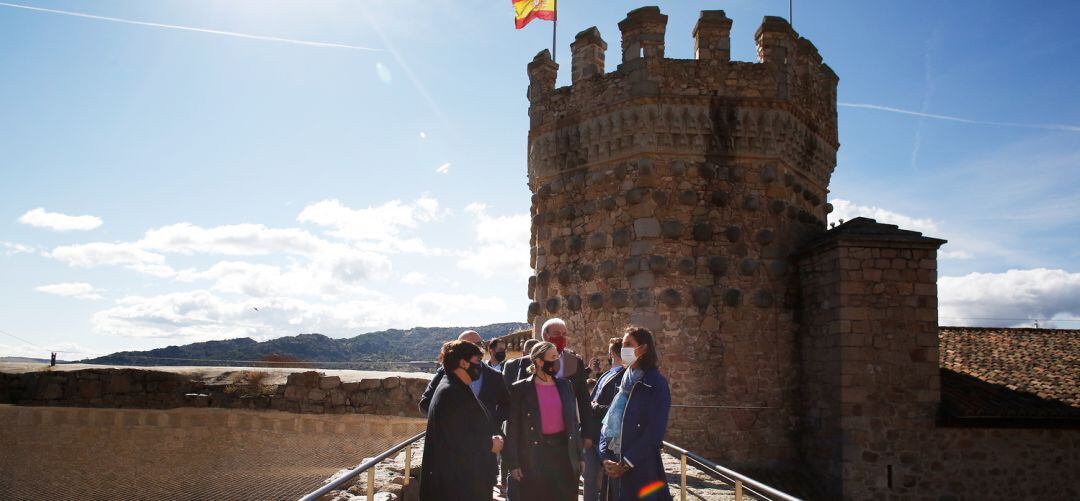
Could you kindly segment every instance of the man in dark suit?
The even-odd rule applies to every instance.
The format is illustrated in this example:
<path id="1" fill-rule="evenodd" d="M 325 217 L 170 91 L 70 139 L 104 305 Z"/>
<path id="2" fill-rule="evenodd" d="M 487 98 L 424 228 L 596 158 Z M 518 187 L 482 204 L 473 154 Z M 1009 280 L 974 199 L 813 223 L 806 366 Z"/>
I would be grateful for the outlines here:
<path id="1" fill-rule="evenodd" d="M 585 449 L 585 466 L 583 478 L 584 501 L 599 501 L 603 479 L 603 468 L 598 448 L 603 419 L 618 390 L 620 382 L 626 370 L 621 357 L 622 339 L 618 337 L 614 337 L 609 340 L 608 352 L 611 362 L 611 366 L 606 372 L 598 375 L 597 383 L 591 395 L 591 416 L 592 426 L 590 438 L 593 442 L 593 446 Z"/>
<path id="2" fill-rule="evenodd" d="M 530 365 L 529 354 L 533 346 L 539 342 L 539 340 L 533 339 L 527 339 L 523 345 L 523 356 L 516 358 L 505 363 L 502 372 L 505 384 L 508 389 L 516 382 L 520 380 L 528 377 L 527 369 Z"/>
<path id="3" fill-rule="evenodd" d="M 496 371 L 486 364 L 481 364 L 481 374 L 478 379 L 470 382 L 470 389 L 485 407 L 492 419 L 496 434 L 503 435 L 502 424 L 507 419 L 509 412 L 509 394 L 501 373 Z M 433 396 L 440 382 L 445 376 L 445 371 L 441 366 L 425 390 L 419 403 L 419 409 L 426 417 Z M 479 334 L 472 330 L 463 332 L 457 340 L 469 342 L 481 348 L 482 340 Z"/>

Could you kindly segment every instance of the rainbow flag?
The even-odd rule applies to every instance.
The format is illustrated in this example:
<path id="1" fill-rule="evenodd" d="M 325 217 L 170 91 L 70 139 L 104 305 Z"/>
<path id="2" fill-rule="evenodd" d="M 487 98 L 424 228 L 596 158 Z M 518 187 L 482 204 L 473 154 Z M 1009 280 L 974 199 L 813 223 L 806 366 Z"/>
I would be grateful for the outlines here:
<path id="1" fill-rule="evenodd" d="M 556 0 L 511 0 L 515 10 L 515 25 L 516 29 L 521 29 L 534 19 L 539 19 L 551 21 L 556 21 Z"/>

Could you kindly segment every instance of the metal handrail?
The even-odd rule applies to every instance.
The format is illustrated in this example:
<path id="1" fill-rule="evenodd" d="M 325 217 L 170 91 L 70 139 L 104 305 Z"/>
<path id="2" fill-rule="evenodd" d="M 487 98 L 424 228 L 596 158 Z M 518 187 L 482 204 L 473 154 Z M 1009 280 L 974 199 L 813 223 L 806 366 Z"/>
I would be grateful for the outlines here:
<path id="1" fill-rule="evenodd" d="M 663 446 L 668 449 L 674 451 L 680 455 L 681 471 L 681 500 L 686 500 L 686 467 L 688 458 L 712 473 L 727 478 L 735 482 L 735 501 L 742 501 L 744 483 L 749 490 L 769 499 L 787 501 L 801 501 L 800 499 L 734 471 L 702 457 L 692 452 L 668 442 L 664 441 Z"/>
<path id="2" fill-rule="evenodd" d="M 408 486 L 410 477 L 412 444 L 425 436 L 427 432 L 422 432 L 385 451 L 379 455 L 364 462 L 340 477 L 318 489 L 302 497 L 299 501 L 314 501 L 331 491 L 339 487 L 364 472 L 368 471 L 367 497 L 369 501 L 374 499 L 375 477 L 375 466 L 392 455 L 407 447 L 405 459 L 404 486 Z"/>

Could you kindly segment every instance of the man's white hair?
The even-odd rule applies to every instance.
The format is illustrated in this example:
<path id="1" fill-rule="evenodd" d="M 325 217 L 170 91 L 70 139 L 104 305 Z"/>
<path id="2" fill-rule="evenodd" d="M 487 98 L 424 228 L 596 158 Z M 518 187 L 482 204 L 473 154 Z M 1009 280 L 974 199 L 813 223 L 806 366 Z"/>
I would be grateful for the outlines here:
<path id="1" fill-rule="evenodd" d="M 547 335 L 548 328 L 554 325 L 558 325 L 566 328 L 566 323 L 561 318 L 555 317 L 548 320 L 542 325 L 541 330 L 541 334 L 546 341 Z"/>

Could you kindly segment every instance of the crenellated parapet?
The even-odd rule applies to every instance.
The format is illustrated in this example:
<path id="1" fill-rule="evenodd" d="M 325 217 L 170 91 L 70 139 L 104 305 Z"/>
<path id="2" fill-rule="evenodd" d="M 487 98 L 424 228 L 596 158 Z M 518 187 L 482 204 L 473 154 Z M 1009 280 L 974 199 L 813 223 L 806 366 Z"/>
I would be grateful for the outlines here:
<path id="1" fill-rule="evenodd" d="M 596 27 L 581 32 L 572 45 L 572 85 L 556 89 L 554 82 L 558 67 L 543 50 L 530 65 L 530 174 L 535 181 L 569 169 L 587 168 L 591 164 L 617 161 L 637 154 L 650 153 L 721 157 L 751 156 L 776 158 L 824 194 L 833 169 L 838 141 L 836 126 L 836 88 L 838 80 L 811 42 L 801 37 L 782 18 L 766 17 L 755 34 L 759 62 L 730 61 L 730 34 L 732 22 L 722 11 L 703 11 L 693 31 L 696 59 L 687 60 L 665 58 L 666 17 L 654 6 L 631 11 L 619 25 L 621 32 L 622 62 L 614 72 L 603 73 L 605 43 Z"/>
<path id="2" fill-rule="evenodd" d="M 629 323 L 647 326 L 656 334 L 675 403 L 668 435 L 677 443 L 693 443 L 734 464 L 762 465 L 793 460 L 797 445 L 791 440 L 797 399 L 796 342 L 798 285 L 792 256 L 803 245 L 825 231 L 828 184 L 837 161 L 836 78 L 809 41 L 800 38 L 783 19 L 766 17 L 756 35 L 759 62 L 731 61 L 731 20 L 721 11 L 703 11 L 692 31 L 696 59 L 672 59 L 665 56 L 667 17 L 655 6 L 631 11 L 621 23 L 621 59 L 614 71 L 605 72 L 605 41 L 595 27 L 580 32 L 571 46 L 571 85 L 555 88 L 558 67 L 544 50 L 528 65 L 530 130 L 528 152 L 529 185 L 533 193 L 529 321 L 536 326 L 554 315 L 566 320 L 575 339 L 574 348 L 585 357 L 603 356 L 606 341 Z"/>

